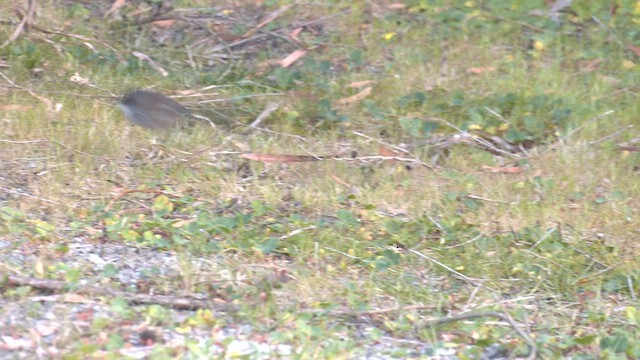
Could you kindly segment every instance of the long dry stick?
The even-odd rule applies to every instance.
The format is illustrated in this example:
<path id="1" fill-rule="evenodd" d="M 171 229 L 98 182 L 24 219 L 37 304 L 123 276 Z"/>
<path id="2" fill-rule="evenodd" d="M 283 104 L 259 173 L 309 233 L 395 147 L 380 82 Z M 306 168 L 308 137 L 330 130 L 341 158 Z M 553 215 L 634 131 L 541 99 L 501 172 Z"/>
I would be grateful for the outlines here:
<path id="1" fill-rule="evenodd" d="M 32 19 L 35 12 L 36 2 L 35 0 L 28 0 L 28 6 L 27 13 L 23 16 L 15 31 L 0 47 L 1 48 L 5 47 L 13 42 L 18 39 L 23 32 L 26 26 Z"/>
<path id="2" fill-rule="evenodd" d="M 76 293 L 91 295 L 97 295 L 123 298 L 129 302 L 139 304 L 156 304 L 177 309 L 212 309 L 225 312 L 236 310 L 233 305 L 200 297 L 181 297 L 155 294 L 151 295 L 112 290 L 104 287 L 92 286 L 81 286 L 72 291 Z M 44 290 L 54 292 L 67 291 L 71 285 L 65 281 L 46 279 L 40 279 L 17 275 L 9 275 L 7 278 L 7 284 L 15 286 L 29 286 L 36 289 Z"/>

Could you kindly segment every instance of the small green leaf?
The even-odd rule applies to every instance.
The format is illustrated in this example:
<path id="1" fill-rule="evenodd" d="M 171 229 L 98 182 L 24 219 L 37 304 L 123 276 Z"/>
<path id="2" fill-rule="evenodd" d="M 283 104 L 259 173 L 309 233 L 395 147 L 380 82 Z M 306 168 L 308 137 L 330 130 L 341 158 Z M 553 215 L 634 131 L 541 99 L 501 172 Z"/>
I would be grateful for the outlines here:
<path id="1" fill-rule="evenodd" d="M 383 222 L 382 226 L 388 233 L 393 234 L 397 234 L 403 229 L 404 225 L 402 222 L 396 220 L 390 219 L 392 220 L 387 220 Z"/>
<path id="2" fill-rule="evenodd" d="M 580 201 L 584 199 L 586 195 L 586 193 L 581 191 L 576 191 L 578 192 L 573 192 L 570 197 L 571 200 L 574 201 Z"/>
<path id="3" fill-rule="evenodd" d="M 109 335 L 108 341 L 106 345 L 107 350 L 112 351 L 122 349 L 124 346 L 124 341 L 121 335 L 117 334 L 114 333 Z"/>
<path id="4" fill-rule="evenodd" d="M 598 197 L 594 200 L 594 203 L 599 204 L 605 204 L 607 201 L 606 197 L 602 196 Z"/>
<path id="5" fill-rule="evenodd" d="M 112 299 L 110 303 L 111 307 L 112 310 L 117 313 L 126 317 L 130 315 L 131 314 L 131 310 L 128 303 L 124 298 L 120 297 L 117 297 Z"/>
<path id="6" fill-rule="evenodd" d="M 597 337 L 594 335 L 588 335 L 586 336 L 578 337 L 572 340 L 577 344 L 580 345 L 589 345 L 593 343 Z"/>
<path id="7" fill-rule="evenodd" d="M 80 271 L 77 269 L 68 269 L 65 273 L 65 281 L 68 283 L 73 284 L 77 284 L 80 279 L 81 275 Z"/>
<path id="8" fill-rule="evenodd" d="M 631 306 L 627 306 L 624 310 L 625 314 L 626 317 L 629 322 L 635 325 L 640 325 L 640 310 L 639 312 L 637 308 Z"/>
<path id="9" fill-rule="evenodd" d="M 16 288 L 16 295 L 18 295 L 20 297 L 24 297 L 28 295 L 31 291 L 33 289 L 29 286 L 23 286 Z"/>
<path id="10" fill-rule="evenodd" d="M 250 202 L 254 212 L 254 217 L 258 217 L 262 216 L 266 214 L 268 210 L 268 208 L 263 202 L 258 200 L 253 200 L 255 201 Z"/>
<path id="11" fill-rule="evenodd" d="M 147 308 L 147 316 L 153 320 L 160 321 L 158 320 L 162 320 L 165 318 L 169 315 L 169 311 L 165 308 L 159 305 L 152 305 Z"/>
<path id="12" fill-rule="evenodd" d="M 275 250 L 279 247 L 280 241 L 278 238 L 270 238 L 257 246 L 255 247 L 264 254 L 270 253 L 271 252 Z"/>
<path id="13" fill-rule="evenodd" d="M 115 264 L 109 263 L 103 267 L 101 275 L 106 278 L 110 278 L 118 274 L 119 270 L 118 268 Z"/>
<path id="14" fill-rule="evenodd" d="M 614 336 L 607 336 L 602 338 L 600 342 L 600 348 L 603 350 L 610 350 L 616 353 L 621 353 L 625 351 L 629 346 L 629 339 L 625 336 L 619 334 Z"/>
<path id="15" fill-rule="evenodd" d="M 171 203 L 171 202 L 167 196 L 161 195 L 156 198 L 153 205 L 152 209 L 155 214 L 159 216 L 163 216 L 168 214 L 172 212 L 174 208 L 173 203 Z"/>

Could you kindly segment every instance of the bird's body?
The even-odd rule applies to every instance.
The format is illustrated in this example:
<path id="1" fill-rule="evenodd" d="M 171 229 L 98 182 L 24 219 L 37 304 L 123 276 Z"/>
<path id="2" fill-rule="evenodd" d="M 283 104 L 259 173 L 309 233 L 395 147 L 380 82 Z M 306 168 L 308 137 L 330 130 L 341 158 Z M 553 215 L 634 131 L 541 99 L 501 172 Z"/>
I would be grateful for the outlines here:
<path id="1" fill-rule="evenodd" d="M 126 116 L 133 124 L 150 129 L 169 129 L 177 127 L 183 119 L 190 116 L 189 111 L 177 102 L 161 94 L 146 90 L 137 90 L 125 94 L 119 104 L 119 106 Z"/>

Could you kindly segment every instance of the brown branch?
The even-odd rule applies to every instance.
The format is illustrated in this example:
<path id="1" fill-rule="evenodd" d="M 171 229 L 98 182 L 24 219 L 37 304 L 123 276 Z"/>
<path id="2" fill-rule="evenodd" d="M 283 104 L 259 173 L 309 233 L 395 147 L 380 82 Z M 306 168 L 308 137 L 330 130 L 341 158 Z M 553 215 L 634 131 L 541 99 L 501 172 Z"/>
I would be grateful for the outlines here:
<path id="1" fill-rule="evenodd" d="M 179 309 L 191 310 L 204 308 L 227 312 L 237 310 L 236 306 L 226 303 L 222 303 L 195 297 L 179 297 L 167 295 L 153 295 L 132 293 L 112 290 L 103 287 L 91 286 L 83 286 L 74 290 L 75 293 L 82 294 L 120 297 L 133 304 L 154 304 Z M 526 342 L 529 348 L 529 354 L 525 359 L 535 359 L 537 352 L 537 346 L 530 336 L 520 328 L 507 313 L 491 311 L 490 312 L 468 313 L 440 318 L 428 321 L 423 325 L 430 327 L 458 321 L 484 317 L 495 317 L 507 322 L 512 329 Z M 47 279 L 40 279 L 17 275 L 10 275 L 6 278 L 7 284 L 14 286 L 29 286 L 36 289 L 53 292 L 65 291 L 70 284 L 64 281 Z M 433 307 L 417 306 L 410 306 L 403 308 L 385 309 L 353 313 L 354 316 L 367 316 L 380 314 L 393 311 L 416 310 L 429 309 Z M 349 313 L 332 313 L 333 316 L 352 315 Z"/>
<path id="2" fill-rule="evenodd" d="M 320 23 L 336 17 L 348 14 L 351 12 L 351 8 L 337 13 L 332 14 L 327 16 L 304 22 L 272 31 L 268 33 L 262 33 L 227 44 L 218 47 L 214 47 L 211 52 L 217 52 L 223 50 L 229 49 L 240 45 L 258 40 L 271 35 L 277 34 L 281 32 L 288 32 L 291 28 L 306 27 Z"/>
<path id="3" fill-rule="evenodd" d="M 71 208 L 80 208 L 76 205 L 72 204 L 68 204 L 52 200 L 37 196 L 27 193 L 9 189 L 4 187 L 0 186 L 0 190 L 6 193 L 19 196 L 25 197 L 52 204 L 60 206 L 65 206 Z"/>
<path id="4" fill-rule="evenodd" d="M 367 162 L 365 161 L 386 160 L 391 160 L 416 164 L 418 164 L 430 169 L 434 167 L 418 159 L 412 158 L 401 157 L 393 156 L 387 156 L 373 155 L 371 156 L 362 156 L 350 158 L 345 158 L 335 157 L 331 160 L 342 161 L 360 161 Z M 325 160 L 329 160 L 332 158 L 326 158 Z"/>
<path id="5" fill-rule="evenodd" d="M 628 141 L 618 144 L 618 149 L 620 150 L 633 151 L 640 151 L 640 147 L 638 146 L 634 146 L 639 143 L 640 143 L 640 137 L 636 137 Z"/>
<path id="6" fill-rule="evenodd" d="M 0 139 L 0 142 L 12 144 L 17 144 L 24 145 L 28 144 L 47 143 L 51 143 L 59 146 L 69 150 L 76 153 L 86 156 L 103 160 L 110 162 L 110 160 L 104 157 L 91 154 L 75 149 L 59 142 L 53 140 L 41 139 L 21 141 L 10 140 L 6 139 Z"/>
<path id="7" fill-rule="evenodd" d="M 523 359 L 531 360 L 535 359 L 537 354 L 537 347 L 534 340 L 524 331 L 519 327 L 516 323 L 507 313 L 494 311 L 487 312 L 466 313 L 434 319 L 424 323 L 424 327 L 432 327 L 453 322 L 483 317 L 495 317 L 507 322 L 512 329 L 525 341 L 529 348 L 529 355 Z M 414 305 L 412 306 L 400 307 L 358 312 L 341 311 L 335 312 L 331 312 L 330 315 L 335 316 L 351 316 L 353 317 L 379 315 L 391 312 L 396 312 L 428 310 L 434 309 L 434 306 Z M 315 310 L 311 312 L 317 312 Z"/>
<path id="8" fill-rule="evenodd" d="M 447 323 L 482 317 L 495 317 L 507 322 L 514 331 L 521 337 L 522 337 L 529 347 L 529 354 L 525 359 L 532 360 L 536 358 L 537 352 L 537 346 L 531 337 L 519 327 L 515 322 L 508 314 L 502 312 L 488 311 L 490 312 L 468 313 L 445 317 L 429 321 L 424 325 L 428 327 L 440 325 Z"/>
<path id="9" fill-rule="evenodd" d="M 200 309 L 214 309 L 218 311 L 231 311 L 236 310 L 235 306 L 227 303 L 221 303 L 211 299 L 188 297 L 179 297 L 168 295 L 153 295 L 134 293 L 112 290 L 104 287 L 90 286 L 82 286 L 73 290 L 74 293 L 90 295 L 97 295 L 123 298 L 131 303 L 140 304 L 155 304 L 169 307 L 177 309 L 191 310 Z M 70 284 L 64 281 L 45 279 L 40 279 L 17 275 L 9 275 L 7 279 L 8 284 L 14 286 L 29 286 L 33 288 L 45 291 L 54 292 L 67 291 Z"/>
<path id="10" fill-rule="evenodd" d="M 399 307 L 387 308 L 358 312 L 356 316 L 364 316 L 379 315 L 392 312 L 417 311 L 424 310 L 434 310 L 438 307 L 434 305 L 413 305 L 411 306 Z"/>
<path id="11" fill-rule="evenodd" d="M 28 26 L 32 20 L 35 10 L 36 4 L 36 0 L 28 0 L 28 6 L 27 13 L 23 15 L 23 16 L 15 31 L 0 47 L 1 48 L 5 47 L 13 42 L 18 39 L 23 32 L 24 32 L 25 26 Z"/>
<path id="12" fill-rule="evenodd" d="M 104 210 L 106 212 L 110 211 L 111 207 L 120 199 L 131 193 L 149 193 L 161 195 L 165 195 L 178 198 L 182 195 L 172 194 L 161 190 L 153 189 L 128 189 L 122 191 L 113 198 L 109 203 Z"/>

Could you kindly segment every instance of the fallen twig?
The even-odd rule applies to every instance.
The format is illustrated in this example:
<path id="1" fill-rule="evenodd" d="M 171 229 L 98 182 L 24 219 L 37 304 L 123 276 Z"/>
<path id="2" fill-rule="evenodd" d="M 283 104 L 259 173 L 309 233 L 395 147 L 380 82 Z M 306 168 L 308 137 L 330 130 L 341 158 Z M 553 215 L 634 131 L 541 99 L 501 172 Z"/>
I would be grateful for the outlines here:
<path id="1" fill-rule="evenodd" d="M 115 297 L 120 297 L 131 303 L 140 304 L 155 304 L 178 309 L 192 310 L 199 309 L 214 309 L 218 311 L 232 311 L 237 310 L 233 305 L 201 297 L 179 297 L 175 296 L 154 294 L 152 295 L 119 291 L 109 289 L 104 287 L 90 286 L 81 286 L 72 290 L 74 293 Z M 15 286 L 29 286 L 36 289 L 53 292 L 68 291 L 72 284 L 64 281 L 47 279 L 40 279 L 17 275 L 9 275 L 7 278 L 7 284 Z"/>
<path id="2" fill-rule="evenodd" d="M 43 143 L 51 143 L 60 146 L 64 148 L 82 155 L 89 156 L 89 157 L 101 159 L 107 161 L 111 161 L 108 159 L 100 156 L 94 155 L 75 149 L 56 141 L 43 139 L 29 140 L 23 141 L 19 141 L 4 139 L 0 139 L 0 142 L 12 144 L 19 144 L 23 145 Z"/>
<path id="3" fill-rule="evenodd" d="M 621 150 L 632 151 L 640 151 L 640 147 L 634 145 L 640 143 L 640 137 L 637 137 L 622 143 L 618 144 L 618 148 Z"/>
<path id="4" fill-rule="evenodd" d="M 308 230 L 312 230 L 318 228 L 316 227 L 317 226 L 311 225 L 309 226 L 294 230 L 289 233 L 279 237 L 280 240 L 284 240 L 291 237 Z"/>
<path id="5" fill-rule="evenodd" d="M 509 156 L 521 159 L 524 158 L 523 156 L 501 149 L 494 145 L 490 142 L 483 138 L 478 136 L 473 136 L 466 131 L 464 131 L 446 120 L 441 118 L 430 118 L 430 120 L 441 122 L 445 124 L 460 133 L 453 136 L 452 140 L 456 140 L 455 143 L 461 143 L 465 140 L 471 140 L 475 142 L 481 146 L 481 148 L 486 149 L 492 152 Z"/>
<path id="6" fill-rule="evenodd" d="M 332 160 L 341 161 L 362 161 L 364 162 L 374 160 L 393 160 L 403 162 L 418 164 L 433 170 L 432 166 L 418 159 L 412 158 L 401 157 L 391 156 L 375 156 L 364 156 L 358 157 L 340 158 L 336 157 Z"/>
<path id="7" fill-rule="evenodd" d="M 411 155 L 411 153 L 407 150 L 401 147 L 396 146 L 383 141 L 379 139 L 374 138 L 360 132 L 356 131 L 352 131 L 353 134 L 376 142 L 379 144 L 384 146 L 406 154 Z"/>
<path id="8" fill-rule="evenodd" d="M 259 126 L 262 122 L 262 121 L 268 117 L 275 111 L 279 108 L 281 104 L 278 102 L 269 102 L 266 107 L 258 116 L 249 126 L 249 127 L 254 128 Z"/>
<path id="9" fill-rule="evenodd" d="M 128 189 L 122 191 L 113 198 L 105 208 L 104 211 L 106 212 L 110 211 L 112 206 L 120 199 L 131 193 L 150 193 L 154 194 L 165 195 L 179 198 L 183 196 L 176 194 L 172 194 L 165 191 L 154 189 Z"/>
<path id="10" fill-rule="evenodd" d="M 506 312 L 488 311 L 486 312 L 466 313 L 438 318 L 424 322 L 423 327 L 432 327 L 458 321 L 467 320 L 483 317 L 495 317 L 506 322 L 515 332 L 519 336 L 523 339 L 528 346 L 529 350 L 529 354 L 523 359 L 531 360 L 535 359 L 537 355 L 537 347 L 534 340 L 523 330 L 516 323 Z M 331 312 L 330 315 L 335 316 L 349 316 L 356 317 L 378 315 L 393 312 L 418 311 L 423 310 L 432 310 L 435 306 L 413 305 L 412 306 L 398 307 L 373 310 L 359 312 L 341 311 Z"/>
<path id="11" fill-rule="evenodd" d="M 36 0 L 28 0 L 28 8 L 26 14 L 23 15 L 21 20 L 14 32 L 0 47 L 1 48 L 5 47 L 13 42 L 19 38 L 24 31 L 26 25 L 28 25 L 31 21 L 35 12 Z"/>
<path id="12" fill-rule="evenodd" d="M 270 35 L 273 36 L 279 32 L 286 31 L 290 31 L 291 28 L 307 27 L 319 23 L 326 21 L 335 17 L 341 16 L 350 13 L 352 9 L 349 9 L 336 13 L 323 17 L 287 27 L 272 31 L 269 33 L 262 33 L 246 38 L 233 42 L 232 43 L 214 47 L 210 52 L 217 52 L 223 50 L 229 49 L 234 47 L 261 39 Z"/>
<path id="13" fill-rule="evenodd" d="M 507 313 L 492 311 L 487 312 L 473 313 L 467 313 L 451 316 L 435 319 L 426 323 L 425 326 L 435 326 L 457 321 L 483 317 L 496 317 L 508 323 L 511 328 L 521 337 L 522 337 L 529 347 L 529 355 L 524 359 L 535 359 L 537 355 L 537 346 L 531 337 L 519 327 L 511 317 Z"/>
<path id="14" fill-rule="evenodd" d="M 438 261 L 438 260 L 432 258 L 412 249 L 408 249 L 408 251 L 420 257 L 428 260 L 442 267 L 455 275 L 460 279 L 469 282 L 479 282 L 486 281 L 485 279 L 471 278 Z"/>
<path id="15" fill-rule="evenodd" d="M 585 122 L 576 128 L 571 131 L 565 136 L 564 135 L 563 140 L 567 140 L 570 137 L 575 133 L 581 130 L 586 126 L 599 120 L 615 112 L 614 110 L 609 110 Z"/>
<path id="16" fill-rule="evenodd" d="M 9 189 L 4 187 L 0 187 L 0 190 L 4 191 L 6 193 L 25 197 L 48 203 L 55 205 L 68 207 L 71 208 L 79 208 L 79 206 L 56 201 L 47 199 L 29 194 L 24 192 L 21 192 Z"/>

